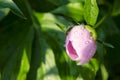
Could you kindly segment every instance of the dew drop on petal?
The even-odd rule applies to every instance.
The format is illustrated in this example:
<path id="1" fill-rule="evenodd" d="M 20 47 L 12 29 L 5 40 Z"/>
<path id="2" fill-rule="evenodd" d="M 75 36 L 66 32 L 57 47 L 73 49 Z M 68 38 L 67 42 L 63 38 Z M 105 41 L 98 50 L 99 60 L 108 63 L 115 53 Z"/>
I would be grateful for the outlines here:
<path id="1" fill-rule="evenodd" d="M 86 41 L 85 44 L 88 44 L 89 42 L 90 41 Z"/>

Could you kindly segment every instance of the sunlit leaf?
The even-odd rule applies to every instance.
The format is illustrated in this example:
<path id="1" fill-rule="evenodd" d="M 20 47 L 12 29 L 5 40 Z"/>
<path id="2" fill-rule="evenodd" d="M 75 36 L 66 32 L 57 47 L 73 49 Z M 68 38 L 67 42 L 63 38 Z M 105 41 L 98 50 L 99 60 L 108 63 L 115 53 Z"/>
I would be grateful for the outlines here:
<path id="1" fill-rule="evenodd" d="M 40 68 L 39 66 L 38 72 L 37 70 L 38 73 L 37 76 L 37 80 L 42 80 L 40 79 L 45 80 L 49 80 L 47 79 L 53 80 L 57 80 L 55 79 L 60 80 L 61 80 L 59 75 L 58 72 L 55 62 L 55 56 L 53 54 L 52 50 L 48 48 L 46 51 L 46 58 L 45 63 L 42 63 Z"/>
<path id="2" fill-rule="evenodd" d="M 10 10 L 9 9 L 1 8 L 0 9 L 0 21 L 7 15 Z"/>
<path id="3" fill-rule="evenodd" d="M 22 18 L 25 19 L 25 17 L 23 13 L 22 12 L 15 3 L 11 0 L 0 0 L 0 8 L 7 8 L 11 9 L 12 12 Z"/>
<path id="4" fill-rule="evenodd" d="M 24 51 L 22 59 L 21 64 L 20 70 L 18 75 L 17 80 L 26 80 L 26 76 L 29 70 L 30 64 L 29 66 L 29 62 L 26 52 Z"/>
<path id="5" fill-rule="evenodd" d="M 46 49 L 44 45 L 46 45 L 44 43 L 44 39 L 43 41 L 41 34 L 37 32 L 35 32 L 34 37 L 32 44 L 32 49 L 31 58 L 30 65 L 30 69 L 27 75 L 27 79 L 25 80 L 30 80 L 31 79 L 32 80 L 37 79 L 37 75 L 36 77 L 37 73 L 37 69 L 39 68 L 40 65 L 41 67 L 41 62 L 45 62 L 43 61 L 45 56 L 43 55 L 45 55 L 45 51 Z M 34 74 L 34 75 L 33 76 L 33 74 Z"/>
<path id="6" fill-rule="evenodd" d="M 1 36 L 0 45 L 0 62 L 1 78 L 3 80 L 8 80 L 6 79 L 12 80 L 16 80 L 16 79 L 18 75 L 21 63 L 21 61 L 23 53 L 24 48 L 27 43 L 25 43 L 28 38 L 27 36 L 28 36 L 30 29 L 31 31 L 32 23 L 30 23 L 30 20 L 25 20 L 11 13 L 8 13 L 10 14 L 6 16 L 0 23 L 1 24 L 0 31 L 0 38 Z"/>
<path id="7" fill-rule="evenodd" d="M 97 5 L 96 0 L 87 0 L 85 1 L 84 12 L 84 16 L 85 20 L 87 23 L 88 24 L 94 26 L 97 20 L 99 10 Z"/>
<path id="8" fill-rule="evenodd" d="M 80 23 L 83 19 L 83 8 L 84 10 L 83 5 L 82 3 L 70 3 L 64 6 L 62 6 L 52 11 L 52 13 L 57 14 L 62 14 L 72 19 L 74 19 L 72 20 L 77 22 L 80 21 Z"/>
<path id="9" fill-rule="evenodd" d="M 108 80 L 108 73 L 104 65 L 102 63 L 101 65 L 101 70 L 102 76 L 102 80 Z"/>
<path id="10" fill-rule="evenodd" d="M 0 31 L 0 39 L 1 37 L 0 44 L 0 68 L 2 72 L 2 80 L 6 80 L 7 79 L 11 80 L 15 80 L 18 74 L 20 66 L 22 56 L 23 52 L 24 45 L 25 45 L 24 41 L 25 41 L 27 36 L 28 36 L 29 31 L 31 27 L 30 28 L 30 24 L 23 20 L 22 20 L 16 16 L 12 14 L 10 14 L 4 19 L 3 19 L 1 23 L 0 23 L 2 27 L 0 27 L 1 28 Z M 8 18 L 11 18 L 9 17 L 13 16 L 11 17 L 16 19 L 9 19 L 10 21 L 8 22 L 5 21 L 8 20 Z M 7 23 L 8 25 L 5 24 Z M 22 23 L 19 23 L 20 22 Z M 17 26 L 18 25 L 20 26 Z"/>
<path id="11" fill-rule="evenodd" d="M 67 32 L 66 31 L 68 28 L 73 26 L 74 24 L 71 22 L 66 20 L 64 17 L 56 15 L 56 16 L 50 13 L 44 13 L 46 14 L 38 13 L 35 12 L 36 17 L 38 17 L 38 19 L 41 23 L 41 25 L 47 27 L 47 28 L 51 28 L 56 30 L 60 30 L 60 28 L 63 32 Z M 50 27 L 50 25 L 51 25 L 51 26 Z M 58 27 L 59 27 L 59 28 L 58 29 Z"/>
<path id="12" fill-rule="evenodd" d="M 56 34 L 52 35 L 51 31 L 46 31 L 48 32 L 44 32 L 44 35 L 47 42 L 52 49 L 54 53 L 56 64 L 56 65 L 58 69 L 59 74 L 61 78 L 61 79 L 70 80 L 70 78 L 68 77 L 71 77 L 66 75 L 70 75 L 69 71 L 69 67 L 67 62 L 66 61 L 66 60 L 62 51 L 61 47 L 62 49 L 62 45 L 60 48 L 60 44 L 58 43 L 59 39 L 54 39 L 53 35 L 54 37 L 55 35 L 58 36 L 60 36 Z M 64 71 L 62 70 L 64 67 Z M 59 33 L 58 32 L 58 34 L 59 34 Z M 50 39 L 50 40 L 49 41 L 49 39 Z M 53 45 L 54 44 L 56 45 Z M 63 65 L 65 66 L 62 66 Z"/>

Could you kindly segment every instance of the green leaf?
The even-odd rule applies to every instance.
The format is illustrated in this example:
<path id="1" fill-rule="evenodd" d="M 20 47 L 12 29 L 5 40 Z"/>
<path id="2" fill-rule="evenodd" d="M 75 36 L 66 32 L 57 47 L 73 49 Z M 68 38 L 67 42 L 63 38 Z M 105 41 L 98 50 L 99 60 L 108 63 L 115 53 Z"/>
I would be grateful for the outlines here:
<path id="1" fill-rule="evenodd" d="M 113 45 L 109 43 L 103 42 L 103 46 L 104 45 L 108 47 L 113 48 L 115 47 Z"/>
<path id="2" fill-rule="evenodd" d="M 24 47 L 24 50 L 21 62 L 21 64 L 18 76 L 17 75 L 17 80 L 26 80 L 27 74 L 30 68 L 30 64 L 31 58 L 32 48 L 31 50 L 32 46 L 32 43 L 34 35 L 34 31 L 35 30 L 31 29 L 27 37 L 26 38 L 25 43 L 26 43 Z"/>
<path id="3" fill-rule="evenodd" d="M 0 0 L 0 8 L 10 8 L 13 13 L 22 18 L 25 19 L 25 17 L 23 13 L 22 12 L 12 0 Z"/>
<path id="4" fill-rule="evenodd" d="M 21 61 L 23 53 L 24 47 L 25 47 L 27 43 L 28 45 L 27 41 L 31 40 L 32 36 L 28 38 L 29 34 L 31 34 L 31 29 L 33 29 L 33 23 L 31 23 L 31 20 L 33 19 L 28 19 L 26 20 L 22 19 L 19 17 L 15 15 L 10 12 L 9 15 L 8 15 L 1 21 L 0 22 L 1 25 L 0 30 L 0 39 L 1 37 L 0 44 L 0 66 L 1 76 L 2 80 L 16 80 L 17 78 L 21 63 Z M 32 16 L 30 12 L 27 9 L 26 14 L 28 14 Z M 30 55 L 32 54 L 27 53 Z M 25 6 L 24 3 L 23 6 Z M 26 7 L 23 8 L 26 9 Z"/>
<path id="5" fill-rule="evenodd" d="M 46 48 L 44 46 L 45 44 L 42 38 L 41 33 L 35 32 L 34 37 L 32 44 L 32 51 L 31 55 L 30 68 L 29 72 L 28 72 L 26 80 L 36 80 L 37 76 L 37 71 L 40 66 L 41 66 L 41 62 L 43 62 L 45 56 L 45 52 Z"/>
<path id="6" fill-rule="evenodd" d="M 70 3 L 74 3 L 79 2 L 79 3 L 83 2 L 84 4 L 85 0 L 69 0 Z"/>
<path id="7" fill-rule="evenodd" d="M 28 72 L 30 67 L 29 62 L 29 60 L 27 56 L 26 51 L 24 51 L 22 58 L 20 69 L 19 73 L 17 77 L 17 80 L 26 80 L 26 76 Z"/>
<path id="8" fill-rule="evenodd" d="M 29 0 L 30 3 L 32 8 L 37 11 L 40 12 L 48 12 L 53 10 L 57 8 L 62 5 L 64 5 L 68 3 L 68 0 L 36 0 L 32 1 L 34 0 Z M 35 5 L 34 6 L 34 4 L 35 4 Z M 44 6 L 44 4 L 45 4 L 45 5 Z M 47 6 L 46 7 L 46 5 L 47 5 Z"/>
<path id="9" fill-rule="evenodd" d="M 80 73 L 79 73 L 84 80 L 95 80 L 96 73 L 99 69 L 99 64 L 97 59 L 93 58 L 90 60 L 91 61 L 85 64 L 80 67 L 82 69 L 79 69 Z M 90 75 L 87 75 L 88 74 Z"/>
<path id="10" fill-rule="evenodd" d="M 118 71 L 117 67 L 119 67 L 114 65 L 118 65 L 120 62 L 119 56 L 120 44 L 120 34 L 115 34 L 111 36 L 109 36 L 107 37 L 106 42 L 110 43 L 114 45 L 114 48 L 110 48 L 108 47 L 106 48 L 107 50 L 108 55 L 105 55 L 105 64 L 108 68 L 109 70 L 113 72 L 114 73 L 109 73 L 112 74 L 118 73 Z M 111 58 L 116 58 L 114 59 Z M 112 60 L 111 61 L 111 59 L 112 59 Z M 112 63 L 112 64 L 111 65 L 111 63 Z M 110 67 L 111 66 L 113 67 Z M 115 68 L 115 67 L 116 67 L 117 68 Z M 113 68 L 114 68 L 114 69 L 113 70 Z"/>
<path id="11" fill-rule="evenodd" d="M 70 68 L 67 61 L 66 62 L 65 52 L 64 54 L 63 43 L 64 39 L 63 35 L 64 37 L 63 33 L 59 32 L 61 31 L 57 31 L 50 29 L 52 30 L 48 30 L 44 31 L 44 36 L 46 40 L 46 41 L 48 44 L 52 49 L 54 53 L 56 66 L 57 66 L 59 74 L 61 79 L 66 80 L 72 80 L 72 75 L 70 73 Z M 56 38 L 53 37 L 56 36 Z M 59 43 L 60 42 L 62 43 Z"/>
<path id="12" fill-rule="evenodd" d="M 7 15 L 10 10 L 11 9 L 6 9 L 8 8 L 4 9 L 6 8 L 0 8 L 0 21 Z"/>
<path id="13" fill-rule="evenodd" d="M 41 25 L 47 27 L 47 28 L 51 28 L 56 30 L 60 30 L 61 29 L 64 33 L 66 31 L 68 27 L 73 26 L 73 23 L 67 20 L 62 16 L 54 15 L 50 13 L 43 13 L 45 14 L 35 12 L 35 16 L 40 18 L 37 19 L 40 21 Z M 50 27 L 50 25 L 51 25 L 51 26 Z M 59 27 L 59 28 L 58 29 L 58 27 Z"/>
<path id="14" fill-rule="evenodd" d="M 115 22 L 112 18 L 113 17 L 108 16 L 110 17 L 106 18 L 106 19 L 101 25 L 102 30 L 103 29 L 106 34 L 103 35 L 110 36 L 111 36 L 115 34 L 119 34 L 120 32 L 120 31 L 117 25 L 118 23 Z"/>
<path id="15" fill-rule="evenodd" d="M 78 2 L 74 3 L 70 3 L 66 5 L 60 7 L 52 11 L 52 13 L 56 14 L 60 14 L 65 15 L 65 16 L 70 18 L 74 21 L 78 22 L 79 20 L 81 22 L 83 19 L 83 8 L 84 10 L 83 5 L 82 3 L 76 3 Z"/>
<path id="16" fill-rule="evenodd" d="M 55 57 L 53 53 L 52 49 L 49 48 L 47 49 L 45 55 L 46 53 L 46 58 L 45 63 L 42 63 L 37 72 L 37 80 L 49 80 L 47 79 L 52 80 L 61 80 L 59 75 L 58 70 L 56 66 L 55 59 Z"/>
<path id="17" fill-rule="evenodd" d="M 12 53 L 10 58 L 9 59 L 9 60 L 5 66 L 4 67 L 2 73 L 1 79 L 4 80 L 16 80 L 17 74 L 18 76 L 19 67 L 21 62 L 21 58 L 23 49 L 23 47 L 18 47 L 20 48 L 15 49 L 14 53 Z M 23 45 L 22 44 L 22 46 L 23 46 Z"/>
<path id="18" fill-rule="evenodd" d="M 105 65 L 101 64 L 101 66 L 99 67 L 101 67 L 102 79 L 103 80 L 108 80 L 108 73 L 106 67 L 105 69 Z"/>
<path id="19" fill-rule="evenodd" d="M 31 23 L 30 25 L 29 21 L 25 21 L 22 19 L 21 19 L 13 14 L 11 13 L 3 19 L 0 23 L 1 24 L 0 31 L 0 39 L 1 37 L 0 44 L 0 69 L 2 74 L 1 75 L 2 80 L 16 80 L 19 70 L 22 56 L 24 47 L 27 43 L 25 43 L 26 38 L 28 35 L 29 31 L 31 28 Z"/>
<path id="20" fill-rule="evenodd" d="M 87 23 L 88 24 L 94 26 L 97 20 L 98 15 L 99 11 L 96 1 L 97 0 L 86 0 L 84 7 L 84 18 Z"/>
<path id="21" fill-rule="evenodd" d="M 69 28 L 74 26 L 74 25 L 70 20 L 69 22 L 66 18 L 65 20 L 65 17 L 57 15 L 55 16 L 56 20 L 55 23 L 62 31 L 66 33 Z"/>
<path id="22" fill-rule="evenodd" d="M 119 6 L 120 0 L 114 0 L 113 8 L 112 15 L 115 16 L 119 15 L 120 13 L 120 4 Z"/>

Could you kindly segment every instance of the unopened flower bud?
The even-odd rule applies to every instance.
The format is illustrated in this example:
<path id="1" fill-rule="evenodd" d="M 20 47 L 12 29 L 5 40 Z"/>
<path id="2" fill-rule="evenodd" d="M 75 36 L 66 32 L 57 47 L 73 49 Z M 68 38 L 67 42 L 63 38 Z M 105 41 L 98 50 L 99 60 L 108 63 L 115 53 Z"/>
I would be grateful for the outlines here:
<path id="1" fill-rule="evenodd" d="M 91 28 L 91 27 L 83 25 L 77 25 L 79 26 L 74 26 L 68 33 L 66 39 L 66 45 L 65 43 L 66 51 L 67 53 L 72 60 L 79 61 L 78 65 L 80 65 L 88 62 L 94 55 L 96 51 L 96 47 L 97 49 L 95 38 L 96 40 L 96 35 L 94 29 Z"/>

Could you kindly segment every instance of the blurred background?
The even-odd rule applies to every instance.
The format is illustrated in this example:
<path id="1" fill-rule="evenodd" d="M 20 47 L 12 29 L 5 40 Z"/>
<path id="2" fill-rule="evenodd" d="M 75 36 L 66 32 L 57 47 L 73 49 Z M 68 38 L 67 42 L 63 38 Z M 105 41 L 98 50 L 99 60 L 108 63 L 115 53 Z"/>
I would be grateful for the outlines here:
<path id="1" fill-rule="evenodd" d="M 120 23 L 120 0 L 0 0 L 0 80 L 120 80 Z M 65 50 L 65 40 L 66 34 L 68 29 L 73 26 L 78 24 L 82 24 L 89 25 L 95 29 L 97 33 L 97 49 L 96 53 L 93 58 L 89 62 L 85 64 L 80 66 L 76 65 L 76 62 L 72 61 L 68 56 Z"/>

